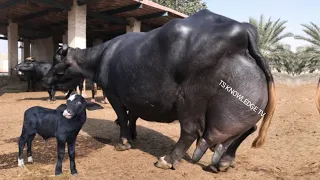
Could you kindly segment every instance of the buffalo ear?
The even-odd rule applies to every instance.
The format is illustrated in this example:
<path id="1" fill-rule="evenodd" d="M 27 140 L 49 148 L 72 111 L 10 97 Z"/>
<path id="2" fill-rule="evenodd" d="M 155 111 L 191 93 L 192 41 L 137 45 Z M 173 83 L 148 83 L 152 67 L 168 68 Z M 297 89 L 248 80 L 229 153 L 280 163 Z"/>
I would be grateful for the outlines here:
<path id="1" fill-rule="evenodd" d="M 90 111 L 101 109 L 102 109 L 104 108 L 100 105 L 96 103 L 90 102 L 88 102 L 86 106 L 86 109 Z"/>
<path id="2" fill-rule="evenodd" d="M 62 55 L 66 56 L 67 54 L 68 48 L 69 48 L 67 44 L 63 44 L 62 49 Z"/>

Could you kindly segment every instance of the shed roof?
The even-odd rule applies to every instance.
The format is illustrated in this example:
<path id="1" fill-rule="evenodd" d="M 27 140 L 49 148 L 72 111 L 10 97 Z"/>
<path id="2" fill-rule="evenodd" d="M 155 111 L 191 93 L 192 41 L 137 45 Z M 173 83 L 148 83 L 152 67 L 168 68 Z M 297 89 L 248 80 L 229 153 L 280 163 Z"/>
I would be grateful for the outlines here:
<path id="1" fill-rule="evenodd" d="M 136 18 L 142 22 L 142 31 L 147 31 L 161 26 L 167 22 L 175 18 L 184 18 L 188 16 L 186 15 L 164 6 L 160 5 L 149 0 L 76 0 L 79 5 L 87 4 L 87 37 L 90 38 L 111 38 L 117 35 L 125 33 L 126 30 L 127 18 L 132 17 Z M 67 30 L 68 18 L 68 12 L 71 8 L 74 0 L 0 0 L 0 9 L 1 13 L 0 20 L 0 34 L 7 35 L 7 29 L 8 19 L 18 23 L 19 31 L 19 36 L 23 38 L 35 39 L 49 37 L 63 34 Z"/>

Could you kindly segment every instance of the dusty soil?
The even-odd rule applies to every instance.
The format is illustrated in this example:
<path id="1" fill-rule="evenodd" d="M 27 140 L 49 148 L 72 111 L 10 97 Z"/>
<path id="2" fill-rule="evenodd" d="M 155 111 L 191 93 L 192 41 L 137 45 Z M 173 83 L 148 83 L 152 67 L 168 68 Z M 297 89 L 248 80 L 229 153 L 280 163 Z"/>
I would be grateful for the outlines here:
<path id="1" fill-rule="evenodd" d="M 34 163 L 26 165 L 23 169 L 17 167 L 17 139 L 21 132 L 24 111 L 31 106 L 39 105 L 50 108 L 54 108 L 64 102 L 62 93 L 57 91 L 58 99 L 55 105 L 47 102 L 47 92 L 24 92 L 12 91 L 18 87 L 24 89 L 23 85 L 16 86 L 3 88 L 0 93 L 0 179 L 95 179 L 207 179 L 260 179 L 320 179 L 320 144 L 320 117 L 315 107 L 314 98 L 316 85 L 307 85 L 295 88 L 291 88 L 281 85 L 276 85 L 277 95 L 277 108 L 267 138 L 266 144 L 260 149 L 251 148 L 252 141 L 257 135 L 257 131 L 244 141 L 238 150 L 237 157 L 237 166 L 229 171 L 216 174 L 204 171 L 202 167 L 210 162 L 212 152 L 208 151 L 198 164 L 191 164 L 189 160 L 195 148 L 195 144 L 189 149 L 188 154 L 176 170 L 164 170 L 156 168 L 153 164 L 158 158 L 170 152 L 179 136 L 180 129 L 178 123 L 164 124 L 149 122 L 138 120 L 138 138 L 133 144 L 133 149 L 128 151 L 120 152 L 114 150 L 114 144 L 118 141 L 119 130 L 113 122 L 116 116 L 109 104 L 103 105 L 106 109 L 88 112 L 88 119 L 78 138 L 76 149 L 76 163 L 79 174 L 75 176 L 70 176 L 69 165 L 69 160 L 66 155 L 63 165 L 64 175 L 57 177 L 53 177 L 56 159 L 56 146 L 54 138 L 46 143 L 38 135 L 33 143 Z M 101 101 L 101 90 L 98 97 Z"/>

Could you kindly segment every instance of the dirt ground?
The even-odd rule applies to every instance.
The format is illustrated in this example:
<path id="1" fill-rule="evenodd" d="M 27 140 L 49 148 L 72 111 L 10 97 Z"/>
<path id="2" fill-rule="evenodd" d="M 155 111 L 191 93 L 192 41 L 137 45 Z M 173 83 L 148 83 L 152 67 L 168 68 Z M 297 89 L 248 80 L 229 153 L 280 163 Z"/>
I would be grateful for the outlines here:
<path id="1" fill-rule="evenodd" d="M 202 167 L 210 162 L 212 154 L 209 150 L 197 165 L 189 162 L 195 147 L 195 142 L 189 150 L 188 154 L 176 170 L 164 170 L 157 168 L 153 165 L 157 158 L 170 152 L 179 136 L 180 129 L 178 123 L 164 124 L 137 120 L 138 139 L 133 143 L 133 149 L 121 152 L 115 151 L 114 146 L 119 136 L 119 130 L 114 123 L 116 116 L 109 104 L 103 105 L 105 109 L 88 112 L 88 119 L 78 137 L 76 149 L 76 163 L 79 174 L 75 176 L 70 175 L 69 166 L 69 160 L 66 155 L 63 164 L 64 175 L 57 177 L 53 177 L 56 160 L 56 143 L 54 138 L 46 143 L 37 135 L 33 145 L 33 158 L 35 162 L 31 164 L 26 163 L 23 169 L 17 167 L 17 139 L 21 132 L 24 111 L 31 106 L 39 105 L 50 108 L 54 108 L 65 102 L 62 92 L 57 92 L 58 99 L 55 105 L 47 102 L 47 92 L 13 92 L 14 87 L 8 87 L 0 89 L 0 179 L 109 179 L 123 180 L 128 179 L 223 179 L 233 180 L 244 179 L 260 180 L 281 179 L 319 179 L 320 175 L 320 116 L 315 108 L 314 98 L 316 85 L 307 85 L 295 88 L 291 88 L 283 85 L 276 85 L 277 97 L 277 106 L 274 118 L 268 133 L 266 144 L 260 149 L 251 149 L 251 144 L 256 136 L 256 132 L 245 140 L 238 150 L 236 162 L 237 166 L 229 171 L 216 174 L 204 171 Z M 101 90 L 98 97 L 101 101 Z M 24 86 L 18 85 L 22 90 Z"/>

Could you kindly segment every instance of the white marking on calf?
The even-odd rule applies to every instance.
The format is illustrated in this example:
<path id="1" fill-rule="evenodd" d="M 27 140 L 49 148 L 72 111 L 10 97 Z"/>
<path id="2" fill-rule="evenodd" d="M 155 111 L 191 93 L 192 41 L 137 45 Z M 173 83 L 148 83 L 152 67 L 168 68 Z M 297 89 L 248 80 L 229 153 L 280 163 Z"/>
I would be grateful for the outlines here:
<path id="1" fill-rule="evenodd" d="M 68 99 L 68 100 L 73 101 L 75 98 L 76 94 L 71 95 Z"/>
<path id="2" fill-rule="evenodd" d="M 27 160 L 29 163 L 33 162 L 33 160 L 32 156 L 29 156 Z"/>
<path id="3" fill-rule="evenodd" d="M 70 113 L 66 110 L 63 111 L 63 116 L 67 118 L 68 119 L 72 118 L 72 116 L 73 115 L 69 114 Z"/>
<path id="4" fill-rule="evenodd" d="M 20 167 L 24 167 L 24 160 L 23 159 L 19 159 L 18 157 L 18 166 Z"/>

